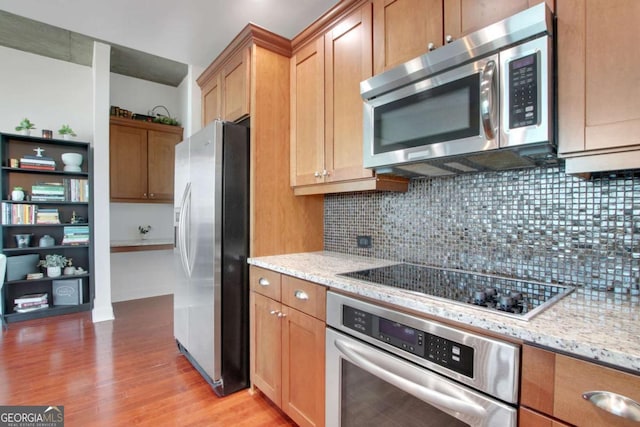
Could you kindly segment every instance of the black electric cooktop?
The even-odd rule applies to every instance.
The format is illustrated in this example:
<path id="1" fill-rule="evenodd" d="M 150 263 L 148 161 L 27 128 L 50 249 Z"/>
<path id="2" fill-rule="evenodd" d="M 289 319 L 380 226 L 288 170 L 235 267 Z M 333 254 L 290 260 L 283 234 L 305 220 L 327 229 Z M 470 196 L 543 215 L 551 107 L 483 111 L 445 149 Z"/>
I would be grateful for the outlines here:
<path id="1" fill-rule="evenodd" d="M 507 278 L 498 276 L 412 264 L 402 263 L 388 266 L 339 274 L 343 276 L 423 294 L 498 312 L 526 320 L 529 319 L 572 291 L 573 287 Z"/>

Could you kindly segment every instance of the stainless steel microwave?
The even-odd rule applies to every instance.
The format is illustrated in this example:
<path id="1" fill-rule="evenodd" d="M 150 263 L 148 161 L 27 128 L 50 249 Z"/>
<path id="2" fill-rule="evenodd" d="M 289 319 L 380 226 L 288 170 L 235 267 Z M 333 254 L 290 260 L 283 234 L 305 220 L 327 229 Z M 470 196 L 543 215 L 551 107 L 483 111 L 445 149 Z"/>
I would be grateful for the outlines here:
<path id="1" fill-rule="evenodd" d="M 378 171 L 410 176 L 419 175 L 444 175 L 484 170 L 497 170 L 525 167 L 556 162 L 554 141 L 553 40 L 553 16 L 545 3 L 533 7 L 360 83 L 364 102 L 364 166 Z"/>

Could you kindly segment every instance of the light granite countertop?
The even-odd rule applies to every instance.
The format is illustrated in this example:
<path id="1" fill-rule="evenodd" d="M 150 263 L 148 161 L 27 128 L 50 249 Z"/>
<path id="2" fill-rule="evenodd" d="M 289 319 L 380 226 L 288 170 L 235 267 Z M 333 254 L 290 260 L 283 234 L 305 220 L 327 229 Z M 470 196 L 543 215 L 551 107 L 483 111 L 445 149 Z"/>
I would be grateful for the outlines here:
<path id="1" fill-rule="evenodd" d="M 530 320 L 526 321 L 465 306 L 426 296 L 421 296 L 398 289 L 347 278 L 336 274 L 392 264 L 396 262 L 325 251 L 253 258 L 248 259 L 250 264 L 321 284 L 339 290 L 382 301 L 419 312 L 544 346 L 551 349 L 617 366 L 640 374 L 640 297 L 606 293 L 592 293 L 579 288 Z"/>

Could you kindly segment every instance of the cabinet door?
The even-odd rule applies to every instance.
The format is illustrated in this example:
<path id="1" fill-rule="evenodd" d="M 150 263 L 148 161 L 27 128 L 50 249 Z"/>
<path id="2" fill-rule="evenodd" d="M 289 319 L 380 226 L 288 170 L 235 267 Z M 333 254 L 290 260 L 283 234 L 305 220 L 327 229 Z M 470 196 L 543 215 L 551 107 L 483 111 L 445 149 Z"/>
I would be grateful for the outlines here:
<path id="1" fill-rule="evenodd" d="M 117 125 L 110 125 L 110 195 L 112 200 L 147 200 L 147 131 L 143 129 Z"/>
<path id="2" fill-rule="evenodd" d="M 545 0 L 444 0 L 444 19 L 445 25 L 444 29 L 445 39 L 450 35 L 452 39 L 456 39 L 513 15 Z M 548 5 L 553 11 L 554 0 L 546 0 Z"/>
<path id="3" fill-rule="evenodd" d="M 324 181 L 324 177 L 322 173 L 324 169 L 324 99 L 325 95 L 324 76 L 324 37 L 319 37 L 294 55 L 291 60 L 291 182 L 292 186 L 320 183 Z"/>
<path id="4" fill-rule="evenodd" d="M 148 130 L 148 137 L 147 153 L 148 161 L 148 199 L 156 201 L 163 201 L 172 202 L 174 195 L 174 169 L 175 145 L 181 141 L 180 135 L 151 130 Z"/>
<path id="5" fill-rule="evenodd" d="M 325 325 L 322 321 L 283 305 L 282 356 L 282 408 L 299 426 L 324 426 L 325 401 Z"/>
<path id="6" fill-rule="evenodd" d="M 360 93 L 360 82 L 372 76 L 371 11 L 371 5 L 367 4 L 348 16 L 325 35 L 325 83 L 326 87 L 325 110 L 325 169 L 329 172 L 326 180 L 331 182 L 370 177 L 374 174 L 363 166 L 363 103 Z"/>
<path id="7" fill-rule="evenodd" d="M 222 118 L 221 89 L 221 75 L 217 74 L 210 80 L 202 90 L 203 96 L 203 126 L 218 118 Z"/>
<path id="8" fill-rule="evenodd" d="M 251 347 L 251 378 L 252 384 L 259 388 L 264 394 L 278 406 L 281 406 L 282 345 L 281 341 L 282 323 L 281 317 L 277 316 L 281 309 L 280 303 L 251 291 Z"/>
<path id="9" fill-rule="evenodd" d="M 608 150 L 640 144 L 640 87 L 638 76 L 640 57 L 637 52 L 640 41 L 640 34 L 636 29 L 640 20 L 640 3 L 636 0 L 613 0 L 609 1 L 581 0 L 557 0 L 558 31 L 558 92 L 559 126 L 559 153 L 578 153 L 590 150 Z"/>
<path id="10" fill-rule="evenodd" d="M 222 97 L 223 101 L 222 106 L 224 112 L 223 116 L 225 120 L 232 121 L 236 121 L 249 115 L 250 103 L 250 48 L 245 48 L 232 57 L 223 69 L 222 76 Z"/>
<path id="11" fill-rule="evenodd" d="M 373 0 L 373 45 L 375 62 L 374 67 L 374 75 L 414 58 L 427 52 L 429 43 L 433 43 L 435 48 L 442 44 L 443 35 L 443 15 L 442 0 Z"/>

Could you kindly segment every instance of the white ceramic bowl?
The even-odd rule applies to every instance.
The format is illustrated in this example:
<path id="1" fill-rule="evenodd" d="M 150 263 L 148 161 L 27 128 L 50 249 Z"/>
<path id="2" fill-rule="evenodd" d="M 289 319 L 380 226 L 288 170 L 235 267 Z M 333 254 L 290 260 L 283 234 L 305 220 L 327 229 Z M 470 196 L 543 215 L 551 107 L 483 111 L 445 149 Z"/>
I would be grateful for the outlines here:
<path id="1" fill-rule="evenodd" d="M 77 172 L 81 172 L 81 166 L 83 159 L 82 154 L 76 153 L 62 153 L 61 157 L 64 164 L 64 171 Z"/>

